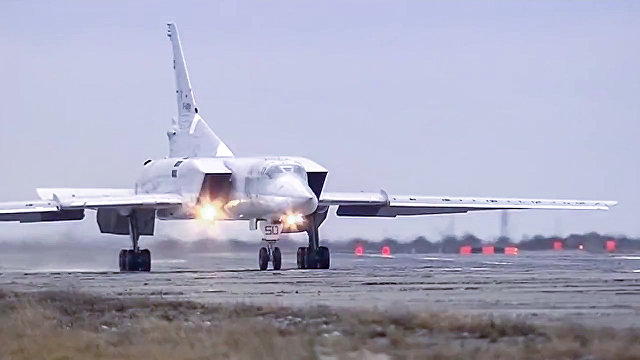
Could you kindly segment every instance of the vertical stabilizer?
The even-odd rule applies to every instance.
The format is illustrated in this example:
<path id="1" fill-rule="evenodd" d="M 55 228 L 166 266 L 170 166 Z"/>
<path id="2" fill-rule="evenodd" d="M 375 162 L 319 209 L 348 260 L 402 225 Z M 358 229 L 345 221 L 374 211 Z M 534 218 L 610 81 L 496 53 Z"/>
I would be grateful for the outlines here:
<path id="1" fill-rule="evenodd" d="M 174 23 L 168 23 L 168 36 L 171 40 L 174 60 L 173 65 L 176 81 L 176 94 L 178 109 L 178 116 L 173 122 L 168 134 L 170 145 L 170 157 L 232 157 L 233 153 L 228 148 L 209 127 L 199 114 L 194 97 L 183 53 L 177 28 Z"/>

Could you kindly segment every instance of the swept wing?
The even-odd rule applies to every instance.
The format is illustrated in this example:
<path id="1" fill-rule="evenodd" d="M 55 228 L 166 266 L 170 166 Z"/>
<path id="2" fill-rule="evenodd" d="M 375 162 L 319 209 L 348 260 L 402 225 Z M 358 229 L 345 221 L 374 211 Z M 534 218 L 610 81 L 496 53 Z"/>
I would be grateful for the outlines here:
<path id="1" fill-rule="evenodd" d="M 28 222 L 51 221 L 80 220 L 84 217 L 84 209 L 90 209 L 96 210 L 103 208 L 118 209 L 125 213 L 131 209 L 163 209 L 182 205 L 182 197 L 174 194 L 136 194 L 130 189 L 38 189 L 41 200 L 18 202 L 0 202 L 0 221 L 13 221 Z"/>
<path id="2" fill-rule="evenodd" d="M 335 192 L 323 193 L 319 200 L 319 206 L 338 206 L 337 216 L 346 216 L 394 217 L 404 215 L 418 215 L 464 213 L 471 211 L 486 210 L 535 209 L 584 210 L 607 210 L 618 203 L 614 201 L 596 201 L 545 199 L 524 199 L 516 198 L 430 196 L 406 195 L 390 195 L 382 191 L 378 193 L 364 192 Z"/>

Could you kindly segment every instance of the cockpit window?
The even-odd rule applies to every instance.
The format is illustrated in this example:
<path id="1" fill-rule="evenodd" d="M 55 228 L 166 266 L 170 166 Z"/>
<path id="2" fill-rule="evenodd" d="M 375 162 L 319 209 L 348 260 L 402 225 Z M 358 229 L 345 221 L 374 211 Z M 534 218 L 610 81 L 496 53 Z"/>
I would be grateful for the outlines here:
<path id="1" fill-rule="evenodd" d="M 264 174 L 270 178 L 274 178 L 283 174 L 289 173 L 293 173 L 301 177 L 306 179 L 307 175 L 306 172 L 302 166 L 294 164 L 289 164 L 285 165 L 273 165 L 267 168 Z"/>
<path id="2" fill-rule="evenodd" d="M 272 166 L 268 168 L 267 169 L 265 173 L 269 178 L 274 178 L 285 172 L 279 167 L 281 166 Z"/>

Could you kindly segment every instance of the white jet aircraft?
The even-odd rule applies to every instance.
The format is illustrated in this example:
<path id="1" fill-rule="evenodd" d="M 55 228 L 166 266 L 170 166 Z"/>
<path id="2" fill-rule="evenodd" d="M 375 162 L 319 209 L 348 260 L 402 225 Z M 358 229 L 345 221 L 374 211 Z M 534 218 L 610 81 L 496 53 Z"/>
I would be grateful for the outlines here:
<path id="1" fill-rule="evenodd" d="M 0 202 L 0 221 L 38 222 L 82 220 L 86 209 L 97 210 L 97 222 L 102 233 L 129 235 L 133 247 L 121 251 L 119 257 L 119 271 L 151 271 L 151 258 L 149 250 L 139 248 L 139 236 L 153 235 L 155 219 L 199 219 L 211 222 L 225 220 L 248 220 L 250 230 L 261 229 L 266 245 L 259 250 L 259 268 L 265 271 L 270 261 L 276 270 L 281 268 L 281 251 L 275 245 L 281 233 L 308 232 L 308 246 L 297 248 L 297 267 L 304 269 L 327 269 L 330 265 L 330 254 L 328 248 L 320 246 L 318 228 L 326 218 L 330 206 L 337 206 L 337 216 L 366 217 L 392 217 L 408 215 L 450 214 L 481 210 L 534 209 L 606 210 L 617 203 L 612 201 L 545 200 L 528 199 L 478 198 L 443 196 L 391 195 L 383 191 L 376 193 L 355 192 L 351 193 L 328 193 L 323 190 L 328 171 L 314 161 L 300 157 L 267 157 L 237 158 L 199 115 L 188 74 L 176 25 L 170 22 L 168 33 L 173 49 L 178 115 L 168 132 L 169 154 L 167 158 L 145 162 L 140 178 L 132 189 L 94 188 L 50 188 L 36 189 L 40 200 L 24 202 Z"/>

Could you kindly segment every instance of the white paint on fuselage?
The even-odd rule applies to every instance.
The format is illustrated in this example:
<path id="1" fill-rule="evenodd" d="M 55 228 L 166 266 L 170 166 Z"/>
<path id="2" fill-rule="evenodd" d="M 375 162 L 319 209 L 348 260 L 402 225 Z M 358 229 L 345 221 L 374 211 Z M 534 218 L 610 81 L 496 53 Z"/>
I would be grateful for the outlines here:
<path id="1" fill-rule="evenodd" d="M 180 219 L 196 217 L 196 209 L 204 199 L 199 198 L 206 174 L 230 174 L 232 187 L 227 202 L 222 205 L 225 220 L 241 220 L 258 219 L 277 220 L 284 215 L 292 213 L 306 215 L 313 213 L 317 207 L 317 198 L 308 185 L 307 172 L 327 172 L 324 168 L 309 159 L 294 157 L 284 157 L 272 158 L 265 157 L 261 158 L 168 158 L 149 162 L 144 168 L 135 188 L 137 194 L 178 194 L 184 198 L 183 207 L 174 211 L 165 213 L 161 218 L 168 219 L 175 218 Z"/>

